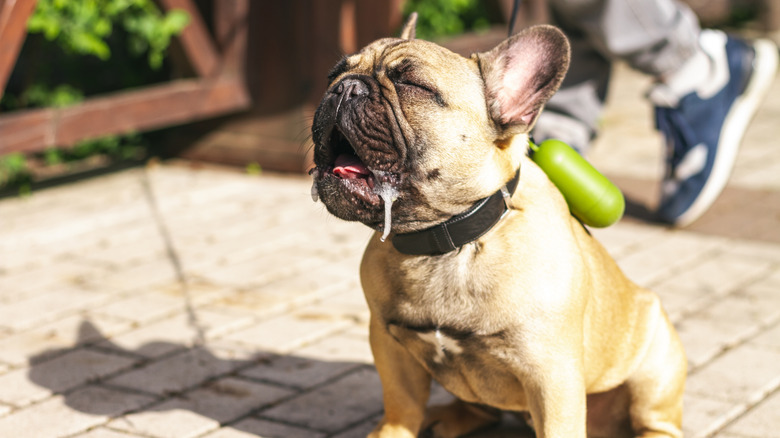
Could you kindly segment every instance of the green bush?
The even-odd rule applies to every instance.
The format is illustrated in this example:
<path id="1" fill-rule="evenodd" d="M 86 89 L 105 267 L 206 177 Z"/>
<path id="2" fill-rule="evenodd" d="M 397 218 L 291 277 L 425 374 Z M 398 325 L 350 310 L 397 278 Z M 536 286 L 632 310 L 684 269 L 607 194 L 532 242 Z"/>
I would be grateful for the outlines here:
<path id="1" fill-rule="evenodd" d="M 28 22 L 28 36 L 15 70 L 0 102 L 0 110 L 9 111 L 29 108 L 62 107 L 79 103 L 87 96 L 166 80 L 169 75 L 163 68 L 167 50 L 173 37 L 181 32 L 190 20 L 185 11 L 174 10 L 164 14 L 158 9 L 153 0 L 39 0 Z M 128 134 L 84 141 L 71 148 L 52 148 L 40 153 L 27 156 L 17 153 L 0 156 L 0 189 L 16 185 L 21 193 L 28 192 L 32 177 L 29 163 L 34 161 L 43 165 L 59 165 L 81 160 L 96 155 L 105 155 L 115 160 L 138 157 L 148 145 L 146 139 L 138 134 Z"/>
<path id="2" fill-rule="evenodd" d="M 491 25 L 491 12 L 486 5 L 486 1 L 476 0 L 407 0 L 404 4 L 404 15 L 408 15 L 412 12 L 418 12 L 417 36 L 424 39 L 434 39 L 440 37 L 454 35 L 469 31 L 478 31 L 485 30 Z"/>
<path id="3" fill-rule="evenodd" d="M 102 60 L 108 60 L 112 53 L 106 40 L 112 33 L 115 24 L 119 24 L 127 33 L 129 48 L 136 55 L 147 53 L 149 65 L 155 69 L 160 67 L 172 36 L 177 35 L 189 21 L 189 16 L 185 11 L 175 10 L 163 15 L 151 0 L 39 0 L 34 13 L 28 22 L 28 33 L 41 33 L 50 41 L 56 40 L 62 48 L 77 54 L 93 55 Z"/>

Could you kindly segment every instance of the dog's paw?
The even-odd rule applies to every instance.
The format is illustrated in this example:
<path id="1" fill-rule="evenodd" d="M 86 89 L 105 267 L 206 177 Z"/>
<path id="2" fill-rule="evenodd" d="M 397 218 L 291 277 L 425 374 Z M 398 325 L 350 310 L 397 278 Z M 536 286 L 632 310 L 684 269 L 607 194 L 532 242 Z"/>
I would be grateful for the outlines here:
<path id="1" fill-rule="evenodd" d="M 407 428 L 403 426 L 387 423 L 383 421 L 379 424 L 376 427 L 366 438 L 415 438 L 414 434 Z"/>
<path id="2" fill-rule="evenodd" d="M 456 400 L 449 404 L 432 407 L 428 409 L 421 433 L 418 438 L 456 438 L 483 428 L 497 424 L 501 418 L 500 410 L 484 406 L 467 403 L 460 400 Z"/>

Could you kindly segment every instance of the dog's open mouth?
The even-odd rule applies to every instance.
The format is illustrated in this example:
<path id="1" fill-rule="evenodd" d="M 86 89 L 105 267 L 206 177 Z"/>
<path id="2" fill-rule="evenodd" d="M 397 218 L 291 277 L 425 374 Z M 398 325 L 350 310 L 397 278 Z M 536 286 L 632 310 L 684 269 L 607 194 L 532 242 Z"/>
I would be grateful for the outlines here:
<path id="1" fill-rule="evenodd" d="M 352 154 L 340 154 L 336 159 L 334 163 L 333 174 L 342 179 L 364 179 L 369 188 L 373 189 L 376 184 L 374 175 L 356 155 Z"/>
<path id="2" fill-rule="evenodd" d="M 337 179 L 339 183 L 353 195 L 369 205 L 379 206 L 386 198 L 385 192 L 397 191 L 399 179 L 394 173 L 378 169 L 379 165 L 369 166 L 358 154 L 352 144 L 336 125 L 334 127 L 325 144 L 320 145 L 321 150 L 317 160 L 317 171 L 319 179 L 331 177 Z"/>
<path id="3" fill-rule="evenodd" d="M 393 202 L 398 198 L 400 179 L 397 174 L 379 169 L 369 165 L 358 155 L 355 148 L 338 127 L 334 126 L 331 133 L 324 144 L 318 145 L 315 158 L 317 166 L 313 171 L 314 185 L 312 189 L 312 195 L 315 200 L 319 196 L 328 196 L 329 188 L 334 188 L 340 193 L 339 197 L 346 200 L 353 199 L 347 202 L 352 205 L 352 209 L 372 211 L 378 213 L 384 211 L 384 223 L 382 228 L 387 236 L 390 226 L 390 212 Z M 327 204 L 329 199 L 323 199 Z"/>

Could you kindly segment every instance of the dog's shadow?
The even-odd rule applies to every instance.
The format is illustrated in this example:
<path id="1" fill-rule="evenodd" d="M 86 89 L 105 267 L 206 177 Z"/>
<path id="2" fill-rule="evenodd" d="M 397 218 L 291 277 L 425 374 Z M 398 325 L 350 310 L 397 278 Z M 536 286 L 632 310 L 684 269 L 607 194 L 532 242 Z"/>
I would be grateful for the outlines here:
<path id="1" fill-rule="evenodd" d="M 169 432 L 181 427 L 174 435 L 190 434 L 194 428 L 209 430 L 223 425 L 253 435 L 269 438 L 297 436 L 322 436 L 348 438 L 366 436 L 382 414 L 381 387 L 372 364 L 344 361 L 338 362 L 298 356 L 256 352 L 247 357 L 231 358 L 217 348 L 188 346 L 169 342 L 149 342 L 133 350 L 124 348 L 108 339 L 89 321 L 82 321 L 75 344 L 71 347 L 43 351 L 30 358 L 29 380 L 49 394 L 61 396 L 66 406 L 75 411 L 103 418 L 95 424 L 106 424 L 112 428 L 156 437 L 160 426 Z M 533 433 L 508 415 L 508 420 L 500 426 L 472 435 L 479 438 L 533 437 Z M 446 400 L 449 396 L 440 388 L 434 388 L 432 399 Z M 180 413 L 167 420 L 155 414 L 175 411 Z M 168 422 L 182 422 L 172 427 Z"/>

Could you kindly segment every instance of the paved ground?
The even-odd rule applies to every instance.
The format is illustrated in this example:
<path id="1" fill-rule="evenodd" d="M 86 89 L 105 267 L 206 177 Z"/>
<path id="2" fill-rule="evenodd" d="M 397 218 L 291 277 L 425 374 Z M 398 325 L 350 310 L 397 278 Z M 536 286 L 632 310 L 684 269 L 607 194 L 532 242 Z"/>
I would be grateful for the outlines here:
<path id="1" fill-rule="evenodd" d="M 369 232 L 364 227 L 335 220 L 309 198 L 309 178 L 269 175 L 255 177 L 229 171 L 194 169 L 181 165 L 162 165 L 125 171 L 35 193 L 31 198 L 0 200 L 0 437 L 68 437 L 93 438 L 148 437 L 363 437 L 381 415 L 380 389 L 367 343 L 367 312 L 358 286 L 357 265 Z M 659 292 L 684 341 L 690 361 L 684 425 L 688 437 L 776 438 L 780 429 L 780 202 L 780 149 L 777 142 L 780 89 L 778 85 L 749 133 L 728 191 L 708 215 L 688 230 L 670 230 L 629 217 L 612 228 L 595 232 L 631 277 Z M 661 150 L 640 95 L 647 82 L 621 67 L 618 72 L 603 135 L 591 159 L 621 183 L 634 202 L 635 212 L 654 202 Z M 507 426 L 479 435 L 485 437 L 531 436 L 510 419 Z M 442 390 L 435 391 L 436 401 L 448 398 Z"/>

